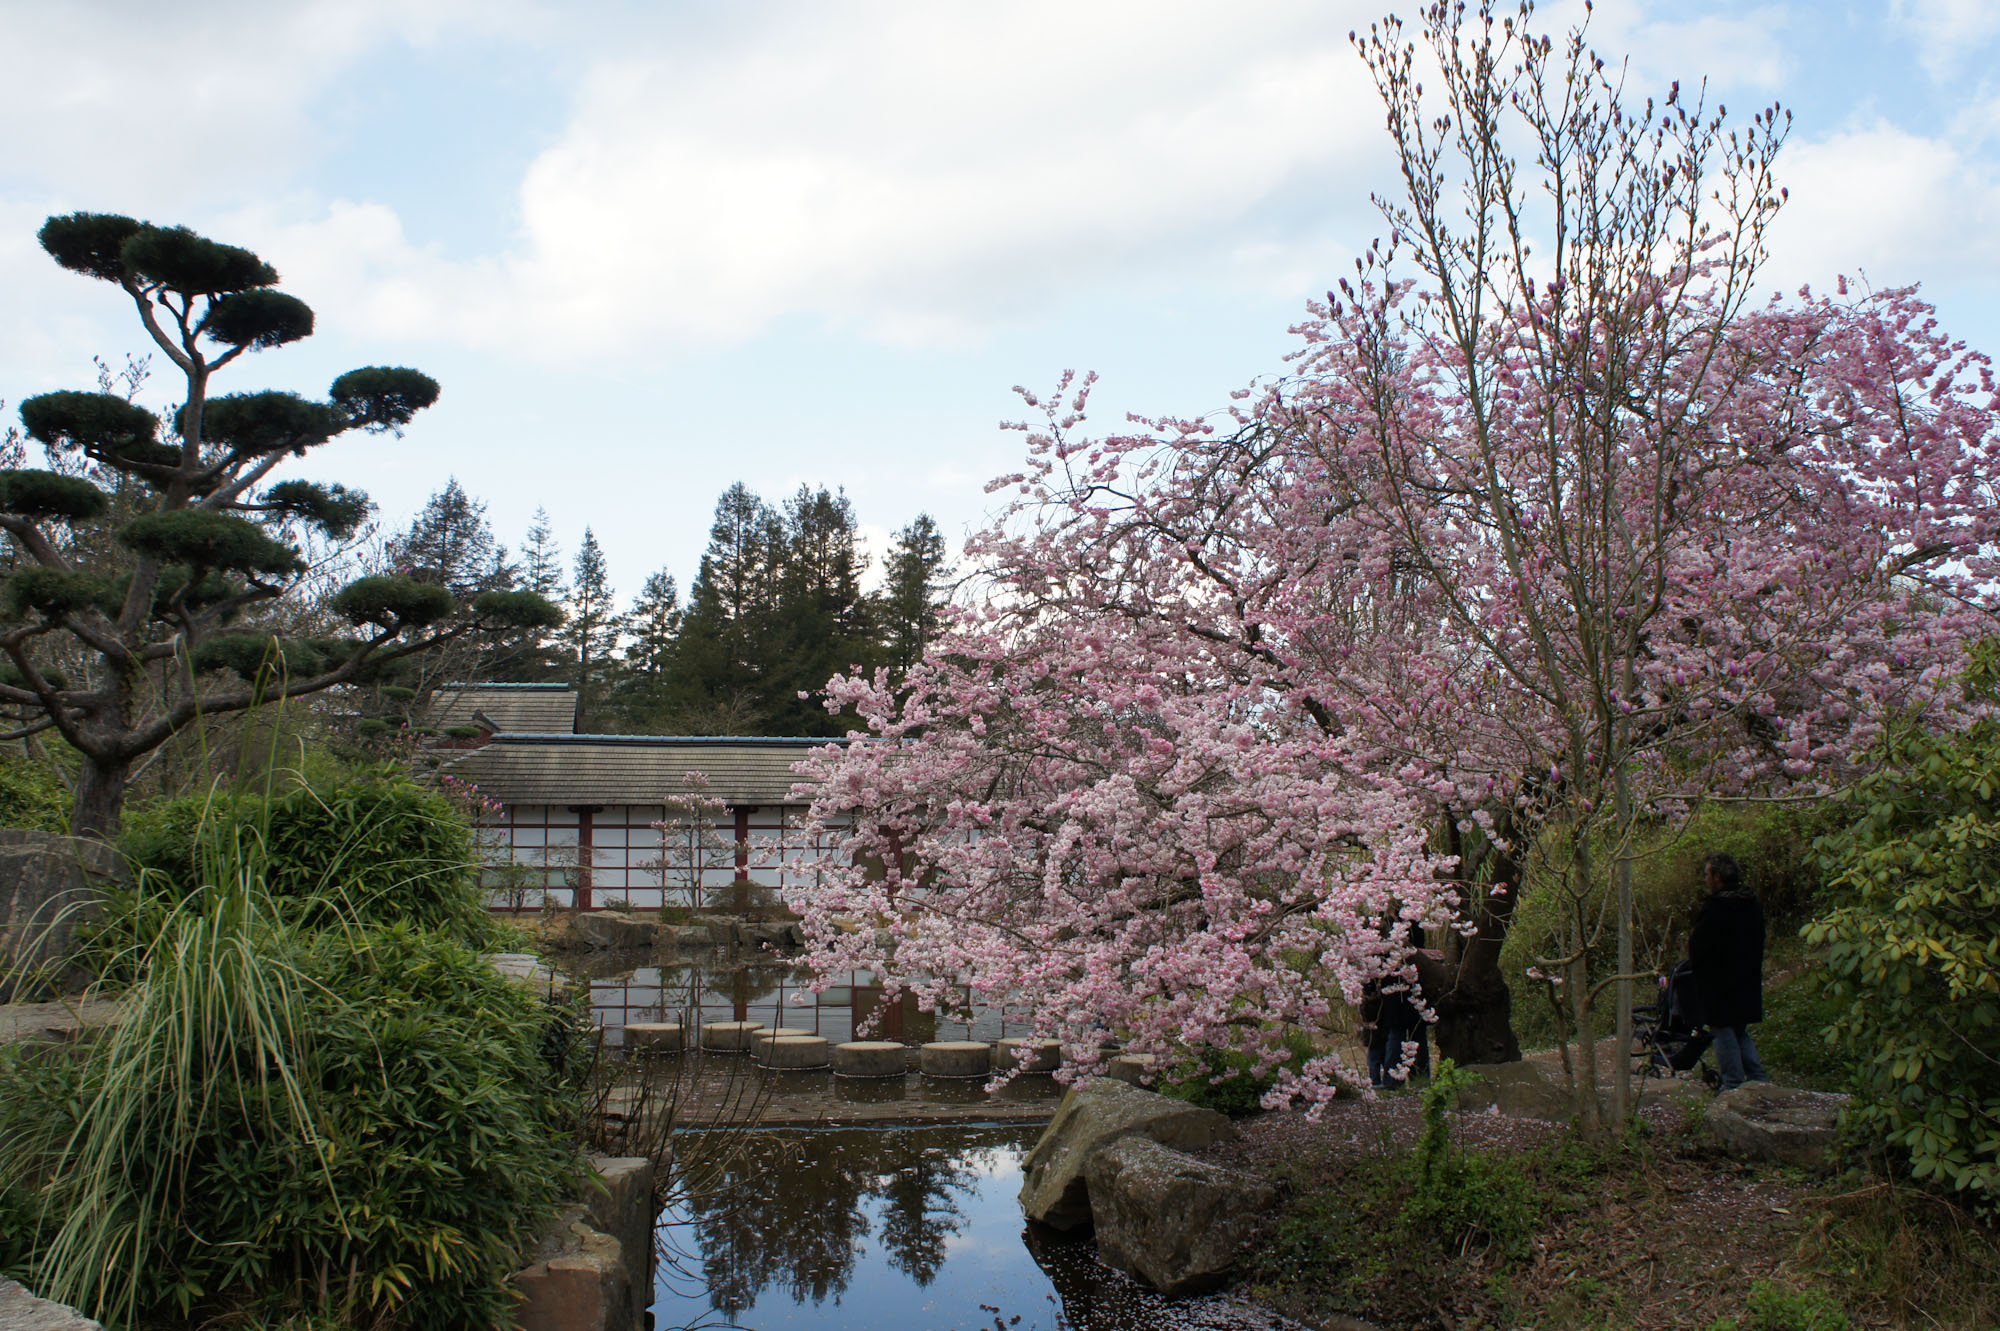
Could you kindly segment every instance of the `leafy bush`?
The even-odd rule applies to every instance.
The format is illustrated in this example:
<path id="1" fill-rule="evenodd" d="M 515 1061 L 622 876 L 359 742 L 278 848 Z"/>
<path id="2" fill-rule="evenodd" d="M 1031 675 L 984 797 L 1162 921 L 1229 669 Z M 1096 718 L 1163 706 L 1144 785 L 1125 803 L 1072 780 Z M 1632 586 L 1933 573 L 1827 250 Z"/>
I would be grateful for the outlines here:
<path id="1" fill-rule="evenodd" d="M 1460 1091 L 1477 1076 L 1444 1058 L 1422 1096 L 1424 1126 L 1408 1163 L 1409 1193 L 1398 1218 L 1397 1228 L 1400 1241 L 1438 1244 L 1446 1254 L 1473 1243 L 1490 1244 L 1511 1259 L 1525 1257 L 1544 1214 L 1544 1199 L 1532 1180 L 1513 1163 L 1485 1154 L 1452 1147 L 1449 1117 Z"/>
<path id="2" fill-rule="evenodd" d="M 1701 867 L 1706 853 L 1719 850 L 1734 855 L 1773 922 L 1800 919 L 1819 889 L 1819 867 L 1811 846 L 1826 816 L 1820 808 L 1712 803 L 1701 806 L 1684 823 L 1657 823 L 1640 834 L 1634 867 L 1634 915 L 1637 964 L 1666 973 L 1685 953 L 1686 933 L 1707 891 Z M 1525 1048 L 1549 1047 L 1557 1042 L 1558 1026 L 1545 994 L 1522 986 L 1520 977 L 1540 957 L 1559 953 L 1558 894 L 1533 890 L 1541 851 L 1530 853 L 1527 892 L 1520 901 L 1501 955 L 1502 971 L 1516 987 L 1513 1017 L 1516 1032 Z M 1606 958 L 1591 977 L 1599 980 L 1612 973 Z M 1602 864 L 1611 862 L 1609 846 L 1594 848 Z M 1602 906 L 1602 886 L 1590 909 Z"/>
<path id="3" fill-rule="evenodd" d="M 153 895 L 176 899 L 194 890 L 204 858 L 259 860 L 266 891 L 291 904 L 297 923 L 311 929 L 343 918 L 378 924 L 405 922 L 477 942 L 486 938 L 489 923 L 477 885 L 477 863 L 469 827 L 463 815 L 437 791 L 391 772 L 377 771 L 268 795 L 236 794 L 170 801 L 128 819 L 122 845 L 140 877 L 151 879 Z"/>
<path id="4" fill-rule="evenodd" d="M 71 801 L 70 792 L 52 765 L 11 754 L 0 755 L 0 827 L 66 832 Z"/>
<path id="5" fill-rule="evenodd" d="M 1709 1331 L 1848 1331 L 1853 1323 L 1832 1297 L 1816 1290 L 1794 1290 L 1766 1281 L 1758 1281 L 1753 1287 L 1748 1301 L 1750 1313 L 1746 1321 L 1726 1317 L 1713 1324 Z"/>
<path id="6" fill-rule="evenodd" d="M 1491 1280 L 1475 1295 L 1460 1282 L 1469 1256 L 1489 1276 L 1498 1277 L 1532 1258 L 1535 1237 L 1584 1204 L 1585 1177 L 1603 1172 L 1607 1161 L 1568 1139 L 1522 1153 L 1496 1154 L 1462 1148 L 1451 1140 L 1449 1115 L 1459 1090 L 1473 1074 L 1442 1059 L 1422 1096 L 1425 1123 L 1415 1150 L 1405 1154 L 1342 1159 L 1306 1156 L 1280 1167 L 1293 1187 L 1248 1265 L 1251 1281 L 1260 1293 L 1303 1322 L 1359 1309 L 1388 1325 L 1507 1325 Z"/>
<path id="7" fill-rule="evenodd" d="M 247 1309 L 268 1317 L 312 1312 L 347 1324 L 447 1328 L 503 1325 L 510 1304 L 501 1282 L 574 1173 L 566 1088 L 537 1052 L 556 1014 L 497 974 L 464 943 L 402 924 L 302 932 L 291 909 L 262 890 L 253 868 L 208 863 L 200 876 L 209 888 L 169 905 L 143 958 L 120 1025 L 81 1055 L 27 1077 L 18 1058 L 0 1071 L 0 1207 L 33 1238 L 5 1257 L 41 1290 L 110 1323 L 205 1319 Z"/>
<path id="8" fill-rule="evenodd" d="M 1156 1089 L 1163 1094 L 1234 1117 L 1242 1117 L 1260 1110 L 1262 1096 L 1276 1084 L 1275 1070 L 1261 1075 L 1256 1072 L 1257 1059 L 1252 1053 L 1206 1046 L 1162 1075 Z M 1309 1033 L 1295 1029 L 1285 1032 L 1284 1043 L 1291 1052 L 1279 1066 L 1289 1066 L 1295 1070 L 1316 1053 Z"/>
<path id="9" fill-rule="evenodd" d="M 1826 1034 L 1845 1006 L 1834 992 L 1822 958 L 1814 958 L 1803 970 L 1765 990 L 1765 1021 L 1758 1026 L 1755 1037 L 1761 1059 L 1770 1075 L 1781 1084 L 1823 1091 L 1846 1091 L 1852 1078 L 1849 1060 Z"/>
<path id="10" fill-rule="evenodd" d="M 1853 821 L 1817 842 L 1833 908 L 1806 930 L 1810 942 L 1826 945 L 1830 993 L 1840 1004 L 1830 1034 L 1854 1065 L 1856 1099 L 1849 1111 L 1849 1129 L 1857 1138 L 1885 1143 L 1918 1181 L 1965 1193 L 1989 1216 L 2000 1211 L 2000 1063 L 1992 1055 L 2000 1040 L 2000 783 L 2000 721 L 1989 716 L 1961 733 L 1935 734 L 1910 723 L 1893 726 L 1878 746 L 1878 770 L 1858 784 L 1846 806 Z M 1965 681 L 1969 696 L 1990 702 L 2000 690 L 2000 651 L 1980 652 Z"/>

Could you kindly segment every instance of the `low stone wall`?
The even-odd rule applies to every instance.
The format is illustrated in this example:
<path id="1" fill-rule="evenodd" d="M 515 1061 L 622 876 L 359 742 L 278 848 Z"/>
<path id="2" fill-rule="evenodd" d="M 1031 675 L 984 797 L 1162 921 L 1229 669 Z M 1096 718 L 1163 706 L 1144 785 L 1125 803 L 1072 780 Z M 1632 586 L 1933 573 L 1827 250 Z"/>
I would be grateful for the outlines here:
<path id="1" fill-rule="evenodd" d="M 0 829 L 0 1002 L 24 1001 L 79 987 L 83 977 L 70 971 L 62 962 L 74 943 L 77 925 L 93 912 L 107 884 L 121 878 L 126 870 L 121 856 L 105 843 L 32 830 Z"/>
<path id="2" fill-rule="evenodd" d="M 595 1181 L 586 1184 L 584 1198 L 563 1208 L 533 1253 L 533 1262 L 510 1278 L 510 1284 L 522 1301 L 514 1316 L 519 1331 L 644 1331 L 653 1291 L 654 1248 L 653 1163 L 644 1157 L 597 1157 L 592 1158 Z"/>

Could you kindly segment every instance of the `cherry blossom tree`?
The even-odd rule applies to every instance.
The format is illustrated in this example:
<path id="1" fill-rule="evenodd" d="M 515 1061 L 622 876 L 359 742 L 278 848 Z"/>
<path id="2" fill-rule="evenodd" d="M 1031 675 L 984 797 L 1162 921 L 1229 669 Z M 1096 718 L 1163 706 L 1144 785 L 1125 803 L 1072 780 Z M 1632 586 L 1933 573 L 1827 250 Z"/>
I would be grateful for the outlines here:
<path id="1" fill-rule="evenodd" d="M 875 682 L 835 681 L 883 741 L 824 756 L 815 769 L 823 818 L 852 821 L 808 930 L 841 966 L 877 965 L 929 995 L 953 981 L 1018 993 L 1044 1024 L 1083 1044 L 1098 1023 L 1148 1046 L 1248 1040 L 1274 1060 L 1274 1033 L 1380 973 L 1418 979 L 1451 1055 L 1512 1056 L 1497 948 L 1521 893 L 1555 893 L 1566 942 L 1542 967 L 1561 984 L 1579 1049 L 1593 1051 L 1601 998 L 1613 991 L 1620 1039 L 1630 1034 L 1631 864 L 1640 830 L 1705 798 L 1783 795 L 1838 785 L 1891 713 L 1959 724 L 1950 678 L 1969 638 L 1993 631 L 1998 454 L 1989 363 L 1944 336 L 1914 290 L 1759 296 L 1765 230 L 1783 198 L 1771 170 L 1788 121 L 1774 109 L 1737 128 L 1678 89 L 1636 106 L 1578 31 L 1557 43 L 1483 6 L 1428 7 L 1414 41 L 1391 19 L 1355 43 L 1380 88 L 1405 192 L 1379 202 L 1390 232 L 1303 324 L 1290 374 L 1245 389 L 1230 412 L 1096 439 L 1082 432 L 1089 379 L 1043 400 L 1012 510 L 974 547 L 994 594 L 938 641 L 900 708 Z M 1456 906 L 1445 963 L 1409 955 L 1413 926 Z M 1578 1076 L 1578 1112 L 1587 1131 L 1605 1125 L 1595 1075 Z M 1330 1066 L 1313 1066 L 1276 1094 L 1323 1095 Z M 1624 1066 L 1611 1087 L 1614 1117 L 1631 1105 Z"/>

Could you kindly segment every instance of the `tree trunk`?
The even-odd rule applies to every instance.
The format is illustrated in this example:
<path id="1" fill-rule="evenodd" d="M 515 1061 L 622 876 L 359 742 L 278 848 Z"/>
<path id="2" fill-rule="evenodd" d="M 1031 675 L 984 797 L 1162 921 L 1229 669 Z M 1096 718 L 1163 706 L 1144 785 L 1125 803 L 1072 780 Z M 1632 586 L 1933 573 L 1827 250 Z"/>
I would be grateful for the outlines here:
<path id="1" fill-rule="evenodd" d="M 108 841 L 118 825 L 131 766 L 130 759 L 112 761 L 102 760 L 85 755 L 79 774 L 70 823 L 70 835 Z"/>
<path id="2" fill-rule="evenodd" d="M 1454 815 L 1445 813 L 1445 832 L 1467 892 L 1483 891 L 1473 913 L 1474 931 L 1469 937 L 1452 933 L 1443 960 L 1417 955 L 1418 986 L 1438 1017 L 1434 1030 L 1439 1054 L 1460 1065 L 1509 1063 L 1521 1060 L 1519 1042 L 1511 1026 L 1511 992 L 1498 963 L 1520 892 L 1520 866 L 1510 848 L 1519 838 L 1511 811 L 1502 810 L 1492 831 L 1468 846 Z"/>

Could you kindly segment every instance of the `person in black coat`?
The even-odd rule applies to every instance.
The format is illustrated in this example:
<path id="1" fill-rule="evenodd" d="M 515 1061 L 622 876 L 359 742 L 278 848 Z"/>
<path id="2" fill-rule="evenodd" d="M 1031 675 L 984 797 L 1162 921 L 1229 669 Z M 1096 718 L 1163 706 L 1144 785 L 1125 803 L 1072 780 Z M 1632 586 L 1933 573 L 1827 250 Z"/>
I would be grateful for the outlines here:
<path id="1" fill-rule="evenodd" d="M 1689 954 L 1702 1021 L 1711 1029 L 1725 1092 L 1750 1081 L 1768 1081 L 1748 1026 L 1763 1019 L 1762 975 L 1766 932 L 1764 914 L 1756 896 L 1743 884 L 1740 866 L 1731 856 L 1719 852 L 1708 855 L 1703 868 L 1710 892 L 1696 916 L 1689 940 Z"/>

